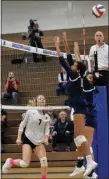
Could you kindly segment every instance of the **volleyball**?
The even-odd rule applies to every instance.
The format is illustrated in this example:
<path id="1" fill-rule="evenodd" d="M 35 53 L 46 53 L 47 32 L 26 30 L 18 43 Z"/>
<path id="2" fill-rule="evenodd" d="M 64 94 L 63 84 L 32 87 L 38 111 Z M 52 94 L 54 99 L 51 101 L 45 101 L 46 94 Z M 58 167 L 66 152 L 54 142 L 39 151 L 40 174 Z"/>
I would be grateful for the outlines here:
<path id="1" fill-rule="evenodd" d="M 94 6 L 93 6 L 92 10 L 93 16 L 94 14 L 96 18 L 100 18 L 103 17 L 106 11 L 106 10 L 103 5 L 99 4 Z"/>

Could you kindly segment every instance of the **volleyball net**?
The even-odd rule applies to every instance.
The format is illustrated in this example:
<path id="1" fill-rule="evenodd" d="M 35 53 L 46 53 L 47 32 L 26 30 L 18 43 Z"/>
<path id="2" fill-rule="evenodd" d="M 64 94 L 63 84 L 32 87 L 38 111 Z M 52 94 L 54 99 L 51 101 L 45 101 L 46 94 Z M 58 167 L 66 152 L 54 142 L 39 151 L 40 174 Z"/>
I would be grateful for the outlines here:
<path id="1" fill-rule="evenodd" d="M 28 100 L 34 97 L 39 94 L 42 94 L 46 96 L 47 100 L 47 104 L 51 106 L 63 106 L 65 100 L 67 100 L 67 96 L 61 96 L 57 97 L 56 94 L 56 90 L 58 83 L 58 74 L 61 70 L 61 66 L 59 65 L 59 61 L 55 58 L 57 58 L 57 52 L 52 50 L 45 49 L 41 49 L 39 48 L 26 45 L 13 42 L 5 40 L 2 40 L 2 53 L 1 58 L 2 56 L 1 67 L 1 79 L 2 85 L 1 83 L 2 88 L 1 88 L 3 93 L 4 91 L 4 85 L 7 79 L 9 71 L 10 72 L 14 72 L 15 78 L 20 82 L 19 89 L 20 101 L 18 105 L 23 106 L 27 105 Z M 48 61 L 44 62 L 34 63 L 33 60 L 33 53 L 35 53 L 39 55 L 46 55 Z M 66 58 L 66 53 L 63 52 L 63 57 Z M 75 55 L 73 53 L 72 55 L 73 59 L 75 59 Z M 81 59 L 83 59 L 84 60 L 84 55 L 81 55 Z M 86 55 L 85 60 L 88 61 L 88 55 L 87 57 Z"/>

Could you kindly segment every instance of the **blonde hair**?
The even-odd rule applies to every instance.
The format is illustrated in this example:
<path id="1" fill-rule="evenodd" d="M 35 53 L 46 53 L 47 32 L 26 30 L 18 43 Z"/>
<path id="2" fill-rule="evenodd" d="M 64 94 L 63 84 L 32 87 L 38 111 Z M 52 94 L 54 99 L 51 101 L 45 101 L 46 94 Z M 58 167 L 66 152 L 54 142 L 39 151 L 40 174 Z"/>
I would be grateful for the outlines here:
<path id="1" fill-rule="evenodd" d="M 28 106 L 36 106 L 36 99 L 29 99 L 27 105 Z"/>

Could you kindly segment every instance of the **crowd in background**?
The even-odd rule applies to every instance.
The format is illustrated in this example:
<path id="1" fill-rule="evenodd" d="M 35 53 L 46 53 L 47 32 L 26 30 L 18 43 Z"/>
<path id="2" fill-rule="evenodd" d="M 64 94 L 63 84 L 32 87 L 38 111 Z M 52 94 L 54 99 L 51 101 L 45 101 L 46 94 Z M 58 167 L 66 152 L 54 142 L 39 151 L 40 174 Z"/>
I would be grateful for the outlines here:
<path id="1" fill-rule="evenodd" d="M 73 122 L 70 118 L 66 111 L 60 111 L 58 115 L 53 112 L 49 111 L 48 113 L 51 118 L 50 127 L 50 141 L 52 141 L 52 145 L 53 151 L 58 151 L 57 146 L 58 143 L 65 143 L 65 150 L 70 152 L 71 148 L 71 143 L 73 142 L 74 134 Z M 109 71 L 108 58 L 108 46 L 104 41 L 104 34 L 99 31 L 95 33 L 95 37 L 96 45 L 93 45 L 90 49 L 89 56 L 90 60 L 94 62 L 95 58 L 94 59 L 95 52 L 97 52 L 98 62 L 98 67 L 97 72 L 98 72 L 100 76 L 104 76 L 108 78 Z M 7 104 L 7 99 L 12 99 L 12 104 L 16 106 L 19 102 L 20 98 L 19 92 L 19 88 L 20 82 L 16 79 L 14 74 L 13 72 L 9 72 L 8 77 L 6 81 L 4 90 L 5 90 L 2 94 L 2 104 Z M 30 20 L 30 24 L 28 27 L 28 34 L 29 44 L 34 47 L 43 48 L 43 46 L 41 40 L 43 38 L 44 34 L 39 28 L 37 21 Z M 67 88 L 67 83 L 69 79 L 69 77 L 66 73 L 66 72 L 62 67 L 61 70 L 58 75 L 58 84 L 56 90 L 56 96 L 65 95 L 67 96 L 68 93 Z M 7 113 L 4 109 L 1 112 L 1 124 L 2 144 L 4 145 L 5 141 L 4 134 L 7 127 Z M 35 106 L 35 100 L 33 99 L 29 99 L 28 104 L 28 106 Z M 38 57 L 36 53 L 34 54 L 33 55 L 33 61 L 36 62 L 38 61 Z M 46 56 L 42 55 L 42 60 L 46 62 Z M 69 101 L 65 101 L 64 105 L 65 105 L 69 104 L 67 102 Z M 25 114 L 25 112 L 22 116 L 22 120 L 24 118 Z M 2 149 L 1 147 L 2 152 L 4 152 L 3 145 L 2 146 Z M 108 88 L 107 84 L 103 84 L 107 86 L 107 91 L 108 93 Z"/>

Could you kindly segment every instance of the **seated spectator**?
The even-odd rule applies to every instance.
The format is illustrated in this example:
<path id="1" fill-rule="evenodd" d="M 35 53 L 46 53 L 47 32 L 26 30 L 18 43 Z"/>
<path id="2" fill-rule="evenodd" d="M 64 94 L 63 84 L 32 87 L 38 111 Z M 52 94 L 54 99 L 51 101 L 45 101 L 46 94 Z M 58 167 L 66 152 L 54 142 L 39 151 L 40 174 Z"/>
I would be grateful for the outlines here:
<path id="1" fill-rule="evenodd" d="M 70 151 L 70 144 L 71 144 L 73 140 L 74 130 L 74 126 L 72 121 L 70 120 L 68 120 L 67 115 L 68 114 L 64 111 L 61 111 L 59 114 L 59 118 L 55 124 L 54 126 L 54 130 L 52 134 L 52 143 L 53 151 L 57 151 L 57 143 L 66 143 L 66 149 L 64 150 L 69 151 Z"/>
<path id="2" fill-rule="evenodd" d="M 5 100 L 3 99 L 8 100 L 10 98 L 12 98 L 12 102 L 14 106 L 15 105 L 18 103 L 19 94 L 18 93 L 19 82 L 15 79 L 14 74 L 13 72 L 9 72 L 7 80 L 5 86 L 5 91 L 6 92 L 2 93 L 2 102 Z"/>
<path id="3" fill-rule="evenodd" d="M 3 154 L 4 150 L 3 145 L 5 142 L 4 138 L 5 128 L 7 128 L 7 113 L 3 108 L 1 111 L 1 151 Z"/>
<path id="4" fill-rule="evenodd" d="M 58 86 L 56 90 L 56 95 L 59 96 L 62 94 L 67 95 L 67 84 L 69 77 L 63 67 L 61 67 L 61 71 L 58 75 Z"/>

